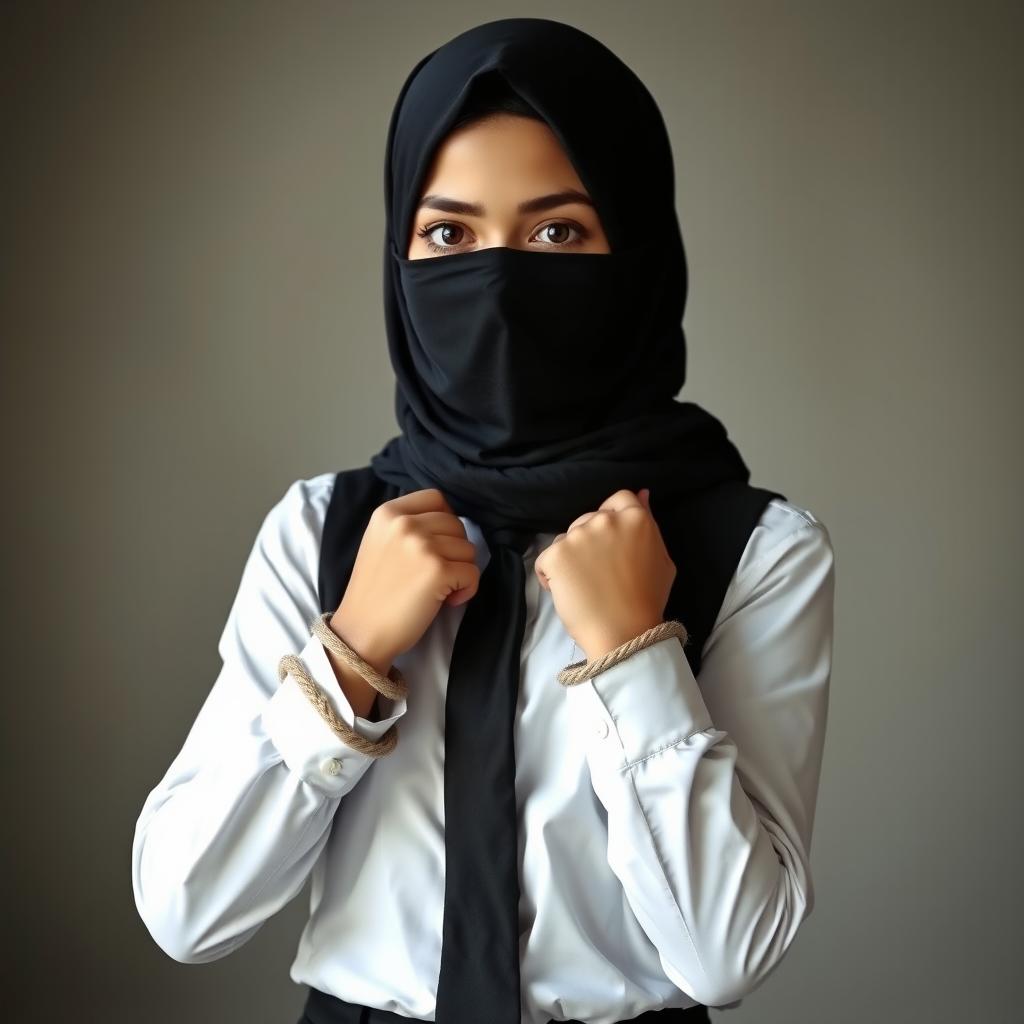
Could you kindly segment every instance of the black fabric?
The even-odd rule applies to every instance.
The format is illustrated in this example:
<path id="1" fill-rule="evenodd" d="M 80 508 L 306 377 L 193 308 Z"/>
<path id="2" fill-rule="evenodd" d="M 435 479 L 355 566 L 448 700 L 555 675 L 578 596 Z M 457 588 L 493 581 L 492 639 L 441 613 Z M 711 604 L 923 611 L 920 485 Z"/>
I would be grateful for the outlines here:
<path id="1" fill-rule="evenodd" d="M 349 1002 L 310 987 L 299 1024 L 404 1024 L 418 1018 L 410 1018 L 390 1011 Z M 635 1017 L 624 1019 L 619 1024 L 706 1024 L 711 1020 L 706 1006 L 698 1005 L 686 1008 L 667 1008 L 645 1012 Z M 476 1020 L 489 1022 L 493 1019 L 489 1007 L 476 1007 Z M 566 1020 L 560 1024 L 587 1024 L 576 1020 Z M 548 1024 L 555 1024 L 554 1018 Z"/>
<path id="2" fill-rule="evenodd" d="M 385 163 L 387 229 L 383 265 L 387 341 L 396 379 L 395 408 L 400 430 L 365 466 L 338 472 L 324 529 L 319 575 L 321 610 L 335 610 L 344 594 L 363 532 L 375 505 L 414 490 L 437 486 L 454 511 L 479 523 L 491 554 L 477 594 L 468 602 L 452 652 L 445 711 L 445 889 L 436 1024 L 469 1023 L 485 1005 L 492 1024 L 519 1024 L 519 893 L 512 737 L 524 619 L 522 551 L 536 532 L 560 532 L 619 488 L 650 488 L 650 506 L 678 571 L 664 617 L 681 619 L 691 635 L 684 651 L 694 674 L 737 562 L 768 501 L 781 493 L 749 485 L 749 471 L 721 422 L 701 406 L 675 399 L 685 379 L 686 349 L 681 320 L 687 292 L 687 269 L 674 203 L 674 169 L 667 133 L 654 100 L 631 70 L 596 39 L 566 24 L 544 18 L 506 18 L 470 29 L 419 60 L 403 84 L 388 129 Z M 545 252 L 492 248 L 409 261 L 405 255 L 423 175 L 475 80 L 498 73 L 546 118 L 594 200 L 611 253 Z"/>

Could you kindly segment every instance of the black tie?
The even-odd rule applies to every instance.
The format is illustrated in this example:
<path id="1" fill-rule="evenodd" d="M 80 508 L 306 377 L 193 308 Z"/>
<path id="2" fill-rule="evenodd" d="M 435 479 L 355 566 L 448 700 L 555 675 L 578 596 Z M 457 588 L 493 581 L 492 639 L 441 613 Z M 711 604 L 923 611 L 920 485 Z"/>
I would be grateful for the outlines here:
<path id="1" fill-rule="evenodd" d="M 521 1024 L 518 909 L 519 897 L 517 814 L 515 791 L 514 725 L 519 686 L 521 653 L 526 613 L 522 554 L 534 534 L 508 528 L 482 529 L 491 553 L 475 595 L 469 600 L 454 643 L 446 694 L 444 747 L 445 881 L 441 960 L 435 1015 L 435 1024 Z"/>

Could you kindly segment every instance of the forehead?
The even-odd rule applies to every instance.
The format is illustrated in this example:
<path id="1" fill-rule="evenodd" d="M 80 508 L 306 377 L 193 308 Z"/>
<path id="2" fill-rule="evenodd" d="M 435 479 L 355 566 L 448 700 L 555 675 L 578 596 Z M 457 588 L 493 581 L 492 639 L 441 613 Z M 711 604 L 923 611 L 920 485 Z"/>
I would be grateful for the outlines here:
<path id="1" fill-rule="evenodd" d="M 447 188 L 472 189 L 478 192 L 533 191 L 539 186 L 573 187 L 585 191 L 571 160 L 556 136 L 546 124 L 531 118 L 501 116 L 457 129 L 444 138 L 436 149 L 420 190 L 420 196 Z"/>

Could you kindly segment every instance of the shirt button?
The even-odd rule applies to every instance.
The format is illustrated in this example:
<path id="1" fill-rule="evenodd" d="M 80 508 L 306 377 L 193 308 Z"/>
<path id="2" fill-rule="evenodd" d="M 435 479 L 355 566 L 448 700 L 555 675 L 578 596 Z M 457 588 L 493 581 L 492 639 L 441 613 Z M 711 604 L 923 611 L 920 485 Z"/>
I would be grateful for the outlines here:
<path id="1" fill-rule="evenodd" d="M 602 739 L 607 737 L 609 730 L 607 722 L 602 718 L 597 718 L 594 722 L 594 733 L 597 737 Z"/>
<path id="2" fill-rule="evenodd" d="M 324 774 L 332 776 L 336 776 L 340 774 L 342 770 L 342 762 L 341 758 L 331 757 L 325 759 L 321 764 L 321 769 Z"/>

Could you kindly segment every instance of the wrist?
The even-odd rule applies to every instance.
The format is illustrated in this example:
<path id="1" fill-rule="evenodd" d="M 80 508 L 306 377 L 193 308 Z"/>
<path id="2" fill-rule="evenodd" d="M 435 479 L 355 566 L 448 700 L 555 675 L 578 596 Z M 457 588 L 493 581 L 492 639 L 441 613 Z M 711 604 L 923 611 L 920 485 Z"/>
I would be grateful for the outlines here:
<path id="1" fill-rule="evenodd" d="M 352 619 L 342 614 L 340 608 L 328 621 L 331 630 L 360 657 L 375 669 L 382 675 L 387 675 L 393 663 L 394 654 L 384 643 L 377 639 L 367 630 L 358 626 Z"/>
<path id="2" fill-rule="evenodd" d="M 638 637 L 663 621 L 663 615 L 639 617 L 633 622 L 604 628 L 602 631 L 584 639 L 581 645 L 588 661 L 593 661 L 607 654 L 633 639 Z"/>

